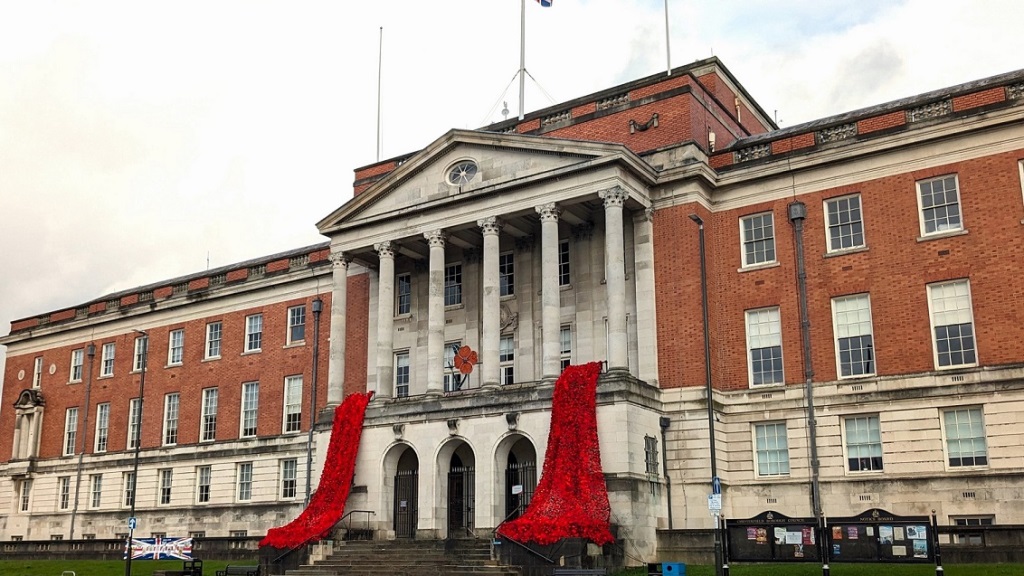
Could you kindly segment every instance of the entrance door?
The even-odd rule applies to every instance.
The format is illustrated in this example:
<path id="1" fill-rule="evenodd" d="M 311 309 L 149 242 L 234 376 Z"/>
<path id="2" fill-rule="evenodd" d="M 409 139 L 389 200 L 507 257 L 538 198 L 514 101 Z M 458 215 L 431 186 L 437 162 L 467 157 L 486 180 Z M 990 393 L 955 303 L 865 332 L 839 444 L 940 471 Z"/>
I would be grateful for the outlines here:
<path id="1" fill-rule="evenodd" d="M 506 519 L 511 520 L 522 515 L 529 504 L 536 486 L 536 462 L 517 462 L 514 456 L 510 454 L 508 465 L 506 469 L 506 489 L 505 493 L 506 505 Z"/>
<path id="2" fill-rule="evenodd" d="M 448 538 L 463 538 L 472 537 L 474 501 L 474 470 L 472 466 L 452 466 L 448 476 Z"/>
<path id="3" fill-rule="evenodd" d="M 414 538 L 417 526 L 417 514 L 418 474 L 417 470 L 398 470 L 395 477 L 394 508 L 395 533 L 397 538 Z"/>

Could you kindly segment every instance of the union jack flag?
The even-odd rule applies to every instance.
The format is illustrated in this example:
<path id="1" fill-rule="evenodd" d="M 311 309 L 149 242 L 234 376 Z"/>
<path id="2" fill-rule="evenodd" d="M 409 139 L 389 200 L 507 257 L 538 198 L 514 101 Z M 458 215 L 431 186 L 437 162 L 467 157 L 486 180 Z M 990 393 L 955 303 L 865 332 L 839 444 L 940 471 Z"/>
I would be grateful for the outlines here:
<path id="1" fill-rule="evenodd" d="M 157 537 L 155 538 L 131 538 L 131 559 L 152 560 L 174 559 L 187 560 L 192 559 L 193 538 L 165 538 Z M 127 541 L 124 559 L 127 559 L 128 549 Z"/>

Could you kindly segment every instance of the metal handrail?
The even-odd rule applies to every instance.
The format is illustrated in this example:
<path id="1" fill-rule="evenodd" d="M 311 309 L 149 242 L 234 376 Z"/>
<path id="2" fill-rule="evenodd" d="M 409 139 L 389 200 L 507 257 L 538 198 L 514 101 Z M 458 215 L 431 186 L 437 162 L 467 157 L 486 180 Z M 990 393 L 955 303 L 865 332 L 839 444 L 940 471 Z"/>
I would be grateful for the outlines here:
<path id="1" fill-rule="evenodd" d="M 524 543 L 518 541 L 504 534 L 503 538 L 532 554 L 551 564 L 555 564 L 556 561 L 535 550 Z M 492 540 L 497 539 L 497 531 L 504 523 L 508 522 L 511 517 L 522 509 L 523 506 L 521 502 L 516 508 L 505 517 L 492 531 L 493 536 Z"/>

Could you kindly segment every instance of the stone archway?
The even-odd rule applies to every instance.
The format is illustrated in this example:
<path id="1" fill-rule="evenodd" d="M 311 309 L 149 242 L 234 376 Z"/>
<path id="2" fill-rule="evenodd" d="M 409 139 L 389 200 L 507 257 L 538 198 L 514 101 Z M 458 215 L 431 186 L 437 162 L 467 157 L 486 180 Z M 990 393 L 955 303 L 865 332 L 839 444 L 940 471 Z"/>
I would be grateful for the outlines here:
<path id="1" fill-rule="evenodd" d="M 392 497 L 390 524 L 396 538 L 415 538 L 418 527 L 419 508 L 418 504 L 419 478 L 419 461 L 415 450 L 410 446 L 403 443 L 394 445 L 385 456 L 383 477 L 389 486 Z"/>

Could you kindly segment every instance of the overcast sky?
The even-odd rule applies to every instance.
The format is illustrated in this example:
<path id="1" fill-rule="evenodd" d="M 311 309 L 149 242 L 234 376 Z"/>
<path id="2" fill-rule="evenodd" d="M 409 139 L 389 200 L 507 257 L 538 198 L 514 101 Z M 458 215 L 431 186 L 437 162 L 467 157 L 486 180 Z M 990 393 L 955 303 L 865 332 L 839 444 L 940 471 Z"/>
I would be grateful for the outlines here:
<path id="1" fill-rule="evenodd" d="M 509 85 L 519 66 L 520 0 L 463 0 L 116 2 L 0 1 L 0 334 L 8 334 L 10 321 L 79 304 L 117 290 L 320 242 L 314 223 L 351 197 L 353 169 L 375 161 L 379 29 L 383 26 L 382 157 L 386 158 L 417 150 L 452 128 L 476 128 L 501 119 L 502 100 L 516 113 L 518 88 Z M 1024 67 L 1020 33 L 1024 12 L 1019 1 L 669 0 L 671 64 L 677 66 L 713 55 L 719 56 L 754 98 L 785 126 Z M 527 69 L 538 82 L 527 89 L 527 112 L 569 99 L 666 69 L 664 0 L 555 0 L 551 9 L 527 1 Z"/>

